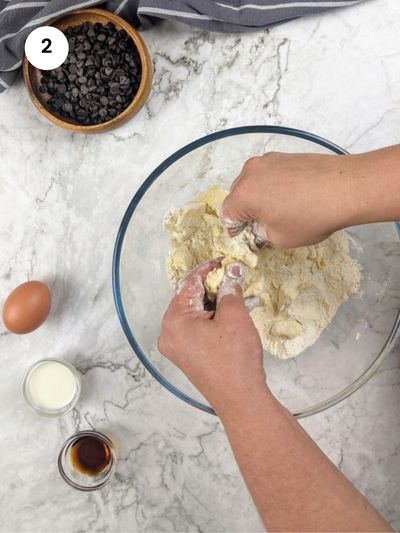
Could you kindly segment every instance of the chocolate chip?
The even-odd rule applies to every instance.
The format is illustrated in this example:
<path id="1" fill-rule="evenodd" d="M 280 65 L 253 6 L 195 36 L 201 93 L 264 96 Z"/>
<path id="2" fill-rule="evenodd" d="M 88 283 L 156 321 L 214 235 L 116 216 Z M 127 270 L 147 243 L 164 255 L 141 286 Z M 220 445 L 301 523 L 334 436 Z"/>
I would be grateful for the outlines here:
<path id="1" fill-rule="evenodd" d="M 119 94 L 120 90 L 120 84 L 118 83 L 112 83 L 110 87 L 110 93 L 114 95 L 115 95 Z"/>
<path id="2" fill-rule="evenodd" d="M 105 25 L 86 23 L 77 26 L 66 28 L 64 32 L 68 39 L 69 47 L 69 55 L 62 66 L 50 71 L 42 72 L 39 88 L 40 94 L 48 95 L 47 104 L 50 110 L 62 117 L 83 125 L 98 124 L 111 119 L 116 116 L 126 108 L 134 97 L 139 87 L 141 76 L 141 62 L 134 43 L 124 30 L 117 30 L 112 22 Z"/>

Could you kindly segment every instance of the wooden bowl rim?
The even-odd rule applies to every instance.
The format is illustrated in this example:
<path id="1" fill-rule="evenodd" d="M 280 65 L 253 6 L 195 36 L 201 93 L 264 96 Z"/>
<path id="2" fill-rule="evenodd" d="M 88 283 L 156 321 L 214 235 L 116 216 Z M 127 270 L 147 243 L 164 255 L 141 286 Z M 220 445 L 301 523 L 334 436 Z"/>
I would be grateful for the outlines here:
<path id="1" fill-rule="evenodd" d="M 102 23 L 102 19 L 113 22 L 124 29 L 133 41 L 139 54 L 141 62 L 141 81 L 138 89 L 132 101 L 124 111 L 110 120 L 100 124 L 90 125 L 84 125 L 76 124 L 65 121 L 50 111 L 37 96 L 32 84 L 31 73 L 31 69 L 36 71 L 40 70 L 30 64 L 25 54 L 23 61 L 23 78 L 28 93 L 31 99 L 42 115 L 55 124 L 67 130 L 79 133 L 101 133 L 111 130 L 120 126 L 140 110 L 143 106 L 150 91 L 152 77 L 151 60 L 148 50 L 143 40 L 139 34 L 127 21 L 115 14 L 102 9 L 94 8 L 88 8 L 70 12 L 54 19 L 47 24 L 56 27 L 62 26 L 62 20 L 72 17 L 81 17 L 85 15 L 96 15 L 100 17 L 98 22 Z M 76 25 L 82 24 L 86 21 L 82 17 Z M 92 19 L 89 22 L 93 23 Z"/>

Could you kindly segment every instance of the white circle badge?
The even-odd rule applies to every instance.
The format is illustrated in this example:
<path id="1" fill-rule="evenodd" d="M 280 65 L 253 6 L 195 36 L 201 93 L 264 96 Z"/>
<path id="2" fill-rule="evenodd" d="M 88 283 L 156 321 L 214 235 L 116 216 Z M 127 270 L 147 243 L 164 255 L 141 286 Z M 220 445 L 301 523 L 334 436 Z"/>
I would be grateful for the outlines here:
<path id="1" fill-rule="evenodd" d="M 34 67 L 43 70 L 49 70 L 54 69 L 62 65 L 68 56 L 69 48 L 68 40 L 62 31 L 52 26 L 43 26 L 32 31 L 28 36 L 25 42 L 25 53 L 28 60 Z"/>

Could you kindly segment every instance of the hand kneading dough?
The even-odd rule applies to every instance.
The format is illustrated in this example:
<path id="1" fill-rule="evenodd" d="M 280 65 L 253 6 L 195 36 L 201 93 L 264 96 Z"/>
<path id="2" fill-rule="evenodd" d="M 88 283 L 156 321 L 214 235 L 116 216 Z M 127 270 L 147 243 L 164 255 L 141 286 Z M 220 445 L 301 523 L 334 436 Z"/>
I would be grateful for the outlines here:
<path id="1" fill-rule="evenodd" d="M 260 334 L 264 349 L 280 358 L 294 357 L 316 341 L 325 327 L 330 323 L 340 305 L 359 290 L 361 278 L 361 266 L 349 256 L 349 246 L 345 232 L 337 232 L 322 243 L 313 246 L 284 250 L 272 247 L 266 247 L 259 251 L 255 245 L 254 235 L 248 227 L 235 238 L 229 238 L 219 219 L 221 205 L 227 193 L 215 185 L 184 208 L 169 211 L 165 217 L 164 225 L 171 237 L 170 251 L 167 261 L 167 272 L 174 287 L 190 271 L 199 264 L 213 258 L 223 256 L 223 267 L 208 274 L 205 284 L 209 297 L 214 298 L 223 277 L 224 266 L 234 261 L 239 261 L 247 268 L 244 289 L 244 297 L 258 296 L 261 304 L 252 310 L 250 314 Z"/>

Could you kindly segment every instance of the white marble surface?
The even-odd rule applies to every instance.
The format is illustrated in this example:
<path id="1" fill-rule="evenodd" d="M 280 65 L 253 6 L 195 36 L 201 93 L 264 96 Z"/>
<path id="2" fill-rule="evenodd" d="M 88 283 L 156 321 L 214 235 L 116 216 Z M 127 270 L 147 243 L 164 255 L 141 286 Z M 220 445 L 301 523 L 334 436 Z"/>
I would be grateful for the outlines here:
<path id="1" fill-rule="evenodd" d="M 360 5 L 323 16 L 295 21 L 268 31 L 246 35 L 211 35 L 179 25 L 165 24 L 144 34 L 155 64 L 154 88 L 146 108 L 135 119 L 113 133 L 89 137 L 71 135 L 48 124 L 37 115 L 20 83 L 0 98 L 0 200 L 1 300 L 18 283 L 34 278 L 49 282 L 55 301 L 50 319 L 35 333 L 21 337 L 0 330 L 2 369 L 0 376 L 0 532 L 153 531 L 259 531 L 263 529 L 239 474 L 219 422 L 174 398 L 151 378 L 134 357 L 124 337 L 114 310 L 111 289 L 111 255 L 118 225 L 131 196 L 150 171 L 168 154 L 197 137 L 221 128 L 254 123 L 282 124 L 312 131 L 356 152 L 399 142 L 400 121 L 400 52 L 398 44 L 399 1 L 393 0 L 368 0 Z M 400 349 L 394 350 L 374 379 L 341 405 L 302 422 L 305 428 L 332 459 L 398 530 L 400 526 Z M 55 462 L 62 441 L 76 430 L 90 427 L 111 431 L 119 437 L 121 456 L 115 481 L 101 492 L 86 494 L 72 490 L 60 480 Z M 83 373 L 83 396 L 75 411 L 57 420 L 38 417 L 25 408 L 19 386 L 27 366 L 44 356 L 66 357 Z"/>

